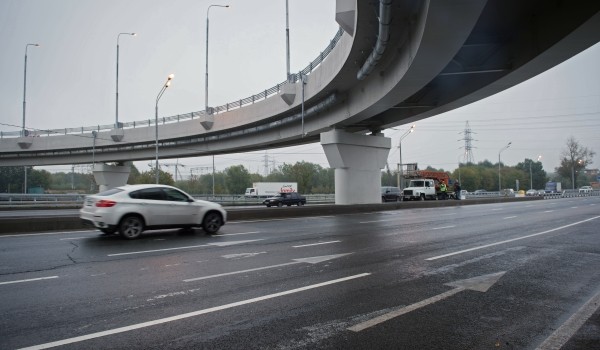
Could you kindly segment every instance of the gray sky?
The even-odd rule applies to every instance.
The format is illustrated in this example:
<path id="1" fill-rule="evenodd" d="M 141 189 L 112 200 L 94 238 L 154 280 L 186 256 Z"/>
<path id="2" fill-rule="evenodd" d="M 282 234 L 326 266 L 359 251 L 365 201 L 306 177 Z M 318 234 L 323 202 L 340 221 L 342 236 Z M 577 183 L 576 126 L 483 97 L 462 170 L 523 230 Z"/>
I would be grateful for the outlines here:
<path id="1" fill-rule="evenodd" d="M 209 71 L 209 105 L 220 105 L 250 96 L 285 80 L 285 0 L 240 0 L 218 1 L 181 0 L 1 0 L 0 5 L 0 74 L 6 83 L 0 85 L 0 131 L 19 131 L 22 121 L 23 79 L 25 44 L 38 43 L 43 46 L 28 48 L 26 126 L 31 129 L 46 129 L 111 124 L 115 119 L 116 44 L 119 32 L 137 32 L 137 37 L 121 36 L 119 67 L 119 121 L 153 120 L 155 99 L 168 74 L 175 73 L 175 79 L 160 101 L 159 116 L 168 116 L 204 110 L 204 86 L 206 11 L 209 4 L 230 4 L 230 8 L 211 8 L 210 13 Z M 416 131 L 402 141 L 403 162 L 453 170 L 462 159 L 465 122 L 469 121 L 473 136 L 473 155 L 476 162 L 487 159 L 497 163 L 499 150 L 511 141 L 511 147 L 502 152 L 502 161 L 509 166 L 541 154 L 544 169 L 550 173 L 559 163 L 559 158 L 568 137 L 572 136 L 584 146 L 600 152 L 600 43 L 574 58 L 516 87 L 468 106 L 416 123 Z M 289 0 L 290 13 L 291 69 L 294 73 L 303 68 L 323 50 L 337 31 L 335 20 L 335 0 Z M 309 145 L 268 151 L 269 167 L 305 160 L 329 167 L 319 143 Z M 220 171 L 231 165 L 244 164 L 250 171 L 264 173 L 265 152 L 215 156 L 216 171 Z M 392 139 L 393 147 L 387 159 L 393 169 L 399 161 L 398 139 L 410 126 L 404 125 L 384 133 Z M 212 166 L 212 157 L 198 157 L 178 160 L 188 168 Z M 70 165 L 46 168 L 50 170 L 70 171 Z M 141 171 L 148 170 L 147 162 L 135 162 Z M 597 156 L 593 168 L 600 167 Z"/>

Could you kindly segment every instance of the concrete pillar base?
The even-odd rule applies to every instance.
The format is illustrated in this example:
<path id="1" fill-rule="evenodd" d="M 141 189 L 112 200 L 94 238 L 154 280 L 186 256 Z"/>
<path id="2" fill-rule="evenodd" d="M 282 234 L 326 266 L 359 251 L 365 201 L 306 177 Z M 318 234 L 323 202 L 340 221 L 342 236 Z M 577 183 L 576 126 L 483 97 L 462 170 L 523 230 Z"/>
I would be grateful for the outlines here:
<path id="1" fill-rule="evenodd" d="M 336 13 L 335 18 L 338 23 L 344 30 L 347 33 L 352 37 L 354 33 L 355 18 L 356 14 L 356 0 L 336 0 Z"/>
<path id="2" fill-rule="evenodd" d="M 331 167 L 335 169 L 335 204 L 368 204 L 381 202 L 381 171 L 384 167 L 391 145 L 391 139 L 380 135 L 364 135 L 348 133 L 341 130 L 333 130 L 321 134 L 321 143 Z"/>
<path id="3" fill-rule="evenodd" d="M 296 86 L 297 84 L 289 82 L 286 82 L 281 88 L 280 96 L 285 103 L 289 105 L 292 105 L 295 99 L 296 95 Z"/>
<path id="4" fill-rule="evenodd" d="M 118 142 L 122 141 L 124 137 L 124 130 L 121 128 L 116 128 L 111 130 L 111 134 L 110 135 L 113 141 Z"/>
<path id="5" fill-rule="evenodd" d="M 17 138 L 17 142 L 18 144 L 21 149 L 29 149 L 33 142 L 33 137 L 24 136 Z"/>
<path id="6" fill-rule="evenodd" d="M 131 166 L 125 165 L 120 166 L 118 165 L 110 165 L 99 163 L 95 164 L 94 163 L 93 172 L 96 183 L 99 187 L 99 193 L 107 190 L 113 188 L 127 184 L 127 181 L 131 170 Z"/>

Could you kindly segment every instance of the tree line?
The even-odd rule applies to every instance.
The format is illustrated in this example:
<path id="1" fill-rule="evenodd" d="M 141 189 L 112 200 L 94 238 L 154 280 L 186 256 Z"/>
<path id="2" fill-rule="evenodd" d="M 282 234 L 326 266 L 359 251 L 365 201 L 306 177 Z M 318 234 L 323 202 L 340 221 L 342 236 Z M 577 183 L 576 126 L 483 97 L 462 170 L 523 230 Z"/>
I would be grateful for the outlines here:
<path id="1" fill-rule="evenodd" d="M 564 188 L 572 188 L 574 179 L 576 188 L 596 181 L 592 176 L 586 176 L 582 170 L 591 164 L 595 152 L 580 145 L 572 136 L 567 142 L 567 146 L 561 155 L 561 164 L 552 175 L 545 172 L 541 162 L 526 158 L 515 166 L 495 163 L 486 160 L 475 164 L 471 163 L 459 164 L 458 168 L 447 172 L 451 178 L 459 180 L 463 189 L 471 191 L 482 189 L 493 191 L 499 188 L 512 188 L 516 190 L 543 189 L 547 180 L 561 181 Z M 294 164 L 283 164 L 265 176 L 250 172 L 242 165 L 235 165 L 213 174 L 192 175 L 188 179 L 175 181 L 170 173 L 159 169 L 159 183 L 176 186 L 191 194 L 244 194 L 246 187 L 251 187 L 253 182 L 280 182 L 284 181 L 297 182 L 300 192 L 308 194 L 330 194 L 335 192 L 334 169 L 323 167 L 317 164 L 301 161 Z M 61 172 L 55 173 L 28 167 L 27 180 L 28 188 L 42 188 L 45 192 L 64 193 L 74 192 L 85 193 L 93 193 L 98 191 L 92 173 Z M 0 167 L 0 193 L 23 193 L 25 167 Z M 129 184 L 155 183 L 155 170 L 141 172 L 133 165 L 128 181 Z M 396 186 L 398 182 L 398 172 L 388 170 L 381 173 L 381 186 Z M 445 171 L 428 167 L 424 170 Z M 498 178 L 499 171 L 501 183 L 499 187 Z"/>

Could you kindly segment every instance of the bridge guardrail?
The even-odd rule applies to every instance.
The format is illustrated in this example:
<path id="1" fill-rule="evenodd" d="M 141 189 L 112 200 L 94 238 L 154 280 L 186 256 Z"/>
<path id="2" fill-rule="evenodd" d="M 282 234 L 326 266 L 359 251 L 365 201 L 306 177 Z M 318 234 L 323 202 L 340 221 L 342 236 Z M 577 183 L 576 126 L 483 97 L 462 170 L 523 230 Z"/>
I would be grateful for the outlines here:
<path id="1" fill-rule="evenodd" d="M 222 105 L 215 107 L 211 107 L 214 114 L 217 114 L 248 105 L 267 98 L 278 93 L 283 85 L 289 82 L 294 83 L 300 80 L 302 75 L 307 75 L 323 62 L 339 41 L 344 31 L 340 26 L 338 31 L 325 49 L 306 67 L 299 72 L 290 75 L 287 80 L 282 82 L 255 95 Z M 107 131 L 111 130 L 116 126 L 113 124 L 70 128 L 39 130 L 26 130 L 30 136 L 48 136 L 74 134 L 81 134 L 94 131 Z M 191 120 L 197 117 L 207 115 L 207 111 L 199 111 L 185 114 L 159 118 L 159 122 L 163 124 Z M 121 128 L 151 127 L 155 122 L 155 118 L 150 118 L 147 120 L 119 123 Z M 8 137 L 18 137 L 22 136 L 22 130 L 17 131 L 0 131 L 0 139 Z"/>

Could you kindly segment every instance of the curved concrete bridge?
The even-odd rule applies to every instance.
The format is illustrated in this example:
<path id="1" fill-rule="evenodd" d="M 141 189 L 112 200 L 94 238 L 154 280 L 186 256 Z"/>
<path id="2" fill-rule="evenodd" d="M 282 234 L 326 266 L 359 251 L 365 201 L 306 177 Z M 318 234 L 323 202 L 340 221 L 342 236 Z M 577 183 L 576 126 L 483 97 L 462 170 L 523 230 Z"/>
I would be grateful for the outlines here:
<path id="1" fill-rule="evenodd" d="M 193 113 L 175 122 L 158 125 L 160 158 L 187 157 L 242 152 L 309 143 L 321 141 L 331 166 L 335 169 L 336 204 L 379 203 L 380 172 L 391 147 L 391 140 L 381 135 L 383 129 L 423 119 L 474 102 L 520 83 L 564 61 L 600 41 L 600 2 L 596 1 L 498 0 L 429 1 L 407 0 L 382 0 L 378 2 L 336 0 L 336 19 L 343 31 L 332 50 L 317 67 L 293 76 L 272 93 L 266 91 L 248 104 L 241 100 L 212 110 Z M 0 138 L 0 164 L 4 166 L 68 164 L 100 162 L 118 162 L 155 159 L 155 129 L 150 120 L 144 126 L 122 127 L 91 133 L 89 128 L 81 128 L 81 133 L 66 133 L 62 135 L 6 137 Z M 128 166 L 95 165 L 97 183 L 110 187 L 127 180 Z"/>

